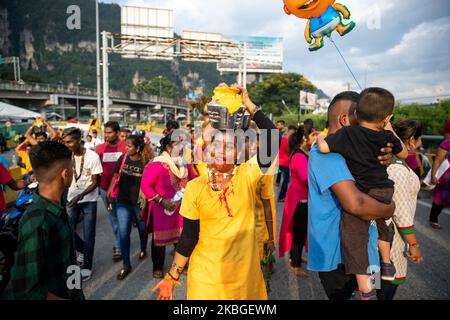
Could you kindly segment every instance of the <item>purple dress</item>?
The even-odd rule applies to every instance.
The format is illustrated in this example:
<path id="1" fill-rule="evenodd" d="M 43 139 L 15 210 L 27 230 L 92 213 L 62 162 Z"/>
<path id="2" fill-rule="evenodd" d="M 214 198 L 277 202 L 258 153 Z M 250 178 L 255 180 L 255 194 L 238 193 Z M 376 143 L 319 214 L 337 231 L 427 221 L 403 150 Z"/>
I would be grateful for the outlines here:
<path id="1" fill-rule="evenodd" d="M 446 207 L 450 207 L 450 167 L 440 178 L 436 187 L 433 193 L 433 200 L 435 204 L 442 205 Z M 440 148 L 446 151 L 450 151 L 450 139 L 446 139 L 440 146 Z M 450 154 L 449 156 L 443 161 L 450 161 Z"/>

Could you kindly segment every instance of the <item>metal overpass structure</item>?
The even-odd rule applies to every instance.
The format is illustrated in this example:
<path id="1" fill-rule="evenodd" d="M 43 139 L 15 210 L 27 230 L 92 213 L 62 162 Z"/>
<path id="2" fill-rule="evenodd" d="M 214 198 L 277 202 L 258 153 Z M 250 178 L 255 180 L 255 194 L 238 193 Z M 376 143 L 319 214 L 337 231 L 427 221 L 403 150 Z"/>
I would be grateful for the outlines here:
<path id="1" fill-rule="evenodd" d="M 227 42 L 223 41 L 192 40 L 174 37 L 161 37 L 143 36 L 125 35 L 102 31 L 102 63 L 103 101 L 103 118 L 105 122 L 109 120 L 109 115 L 110 99 L 114 99 L 109 93 L 109 54 L 113 53 L 121 55 L 125 57 L 153 59 L 160 60 L 169 60 L 178 57 L 185 60 L 192 61 L 214 62 L 235 61 L 242 62 L 243 70 L 239 77 L 241 83 L 246 84 L 246 69 L 245 71 L 246 61 L 246 43 Z"/>
<path id="2" fill-rule="evenodd" d="M 238 82 L 245 88 L 247 81 L 247 42 L 224 41 L 202 40 L 188 39 L 180 37 L 163 37 L 131 35 L 117 34 L 105 31 L 102 31 L 102 44 L 101 48 L 102 54 L 102 62 L 103 102 L 104 121 L 108 121 L 109 115 L 109 67 L 108 56 L 112 53 L 121 55 L 124 57 L 163 60 L 169 60 L 175 58 L 180 58 L 187 61 L 214 62 L 218 63 L 235 62 L 239 63 Z M 259 62 L 271 64 L 270 61 L 252 59 L 252 62 Z"/>
<path id="3" fill-rule="evenodd" d="M 58 106 L 64 111 L 66 109 L 72 109 L 77 105 L 86 109 L 97 112 L 97 90 L 90 88 L 49 84 L 33 83 L 20 83 L 5 81 L 0 81 L 0 99 L 7 100 L 14 104 L 24 107 L 32 107 L 42 110 L 51 106 Z M 137 93 L 108 90 L 108 98 L 110 111 L 121 113 L 125 111 L 130 112 L 136 112 L 137 118 L 140 119 L 141 111 L 146 113 L 166 110 L 176 115 L 183 114 L 189 118 L 190 107 L 186 101 L 179 99 L 175 99 Z"/>

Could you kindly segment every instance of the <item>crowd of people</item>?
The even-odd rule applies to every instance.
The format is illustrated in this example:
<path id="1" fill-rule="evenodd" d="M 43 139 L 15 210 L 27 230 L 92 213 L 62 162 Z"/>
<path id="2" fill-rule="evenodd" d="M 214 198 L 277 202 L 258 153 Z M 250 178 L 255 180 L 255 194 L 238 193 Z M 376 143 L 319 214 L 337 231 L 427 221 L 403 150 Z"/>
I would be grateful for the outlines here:
<path id="1" fill-rule="evenodd" d="M 132 271 L 130 234 L 135 226 L 140 236 L 139 260 L 146 259 L 149 239 L 154 278 L 160 280 L 153 290 L 161 300 L 170 300 L 182 274 L 187 270 L 187 299 L 267 299 L 268 293 L 260 262 L 277 251 L 280 258 L 288 253 L 291 270 L 297 277 L 307 277 L 309 272 L 317 272 L 328 298 L 333 300 L 352 299 L 356 300 L 393 299 L 399 286 L 406 281 L 408 263 L 421 263 L 423 259 L 414 224 L 417 199 L 420 188 L 419 172 L 412 165 L 412 155 L 421 146 L 422 126 L 415 120 L 392 121 L 394 96 L 383 88 L 369 88 L 360 93 L 342 91 L 329 105 L 327 130 L 319 134 L 310 119 L 297 126 L 290 125 L 286 131 L 284 121 L 272 122 L 251 100 L 245 88 L 234 86 L 242 100 L 243 110 L 252 120 L 248 126 L 222 104 L 223 112 L 210 112 L 197 137 L 193 125 L 183 130 L 176 121 L 168 121 L 160 142 L 151 141 L 140 130 L 120 127 L 117 122 L 105 122 L 102 141 L 96 129 L 84 134 L 79 128 L 71 127 L 59 132 L 44 122 L 49 134 L 29 130 L 16 149 L 24 179 L 16 182 L 0 163 L 1 183 L 18 190 L 37 180 L 39 188 L 20 222 L 17 253 L 10 284 L 12 299 L 84 299 L 82 289 L 67 288 L 67 267 L 80 265 L 83 282 L 95 276 L 95 239 L 98 207 L 105 205 L 111 227 L 112 260 L 123 263 L 116 280 L 123 281 Z M 432 181 L 435 186 L 429 226 L 439 230 L 438 217 L 444 207 L 450 206 L 450 169 L 449 160 L 450 140 L 447 135 L 439 148 L 431 170 Z M 278 240 L 276 234 L 276 201 L 284 206 Z M 374 288 L 372 281 L 378 270 L 381 275 L 381 288 Z M 173 256 L 172 265 L 165 266 L 166 246 Z M 244 145 L 239 144 L 236 134 L 239 130 L 245 132 Z M 5 205 L 0 189 L 0 210 L 4 211 Z M 224 115 L 231 121 L 225 124 Z M 274 192 L 279 187 L 277 199 Z"/>

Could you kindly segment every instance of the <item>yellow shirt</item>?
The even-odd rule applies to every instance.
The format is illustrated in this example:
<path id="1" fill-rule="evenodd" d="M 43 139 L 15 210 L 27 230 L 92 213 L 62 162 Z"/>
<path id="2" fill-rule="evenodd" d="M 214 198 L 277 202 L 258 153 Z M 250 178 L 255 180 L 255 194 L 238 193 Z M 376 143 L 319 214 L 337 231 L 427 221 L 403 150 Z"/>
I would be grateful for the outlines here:
<path id="1" fill-rule="evenodd" d="M 275 234 L 276 227 L 276 219 L 274 186 L 274 175 L 263 175 L 258 184 L 256 192 L 257 195 L 255 208 L 256 230 L 257 237 L 260 257 L 263 258 L 264 252 L 264 242 L 269 239 L 269 234 L 267 228 L 264 209 L 263 200 L 270 200 L 271 202 L 272 212 L 273 228 Z M 276 239 L 276 235 L 274 234 L 274 239 Z"/>
<path id="2" fill-rule="evenodd" d="M 19 151 L 18 153 L 18 157 L 21 158 L 21 162 L 25 165 L 25 169 L 21 167 L 21 174 L 24 175 L 31 171 L 32 169 L 32 168 L 29 156 L 27 151 Z"/>
<path id="3" fill-rule="evenodd" d="M 239 166 L 230 183 L 230 187 L 226 195 L 228 206 L 233 216 L 229 217 L 225 201 L 220 197 L 222 192 L 213 191 L 208 184 L 207 176 L 201 176 L 187 183 L 180 211 L 182 216 L 192 220 L 200 220 L 200 232 L 198 242 L 190 258 L 187 282 L 187 299 L 192 300 L 199 300 L 203 299 L 212 300 L 259 300 L 268 299 L 261 269 L 256 236 L 255 219 L 256 188 L 262 174 L 258 165 L 247 162 Z"/>

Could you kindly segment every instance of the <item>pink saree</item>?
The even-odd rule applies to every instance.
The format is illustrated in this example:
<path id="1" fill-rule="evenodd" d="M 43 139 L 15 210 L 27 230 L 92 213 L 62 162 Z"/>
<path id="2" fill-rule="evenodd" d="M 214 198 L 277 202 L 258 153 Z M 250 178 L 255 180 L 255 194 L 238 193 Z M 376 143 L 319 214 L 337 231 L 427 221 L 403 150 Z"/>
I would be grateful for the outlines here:
<path id="1" fill-rule="evenodd" d="M 184 179 L 180 179 L 172 174 L 167 164 L 160 162 L 153 162 L 148 164 L 144 171 L 141 183 L 141 189 L 147 199 L 151 199 L 158 194 L 165 199 L 171 199 L 179 189 L 185 188 L 187 182 L 195 177 L 190 165 L 187 166 L 188 172 L 188 176 Z M 150 201 L 148 214 L 146 224 L 146 229 L 148 233 L 153 233 L 153 237 L 155 245 L 160 246 L 165 246 L 170 244 L 177 243 L 181 234 L 183 223 L 183 219 L 179 213 L 179 206 L 176 210 L 173 215 L 169 216 L 164 213 L 164 207 L 154 201 Z"/>

